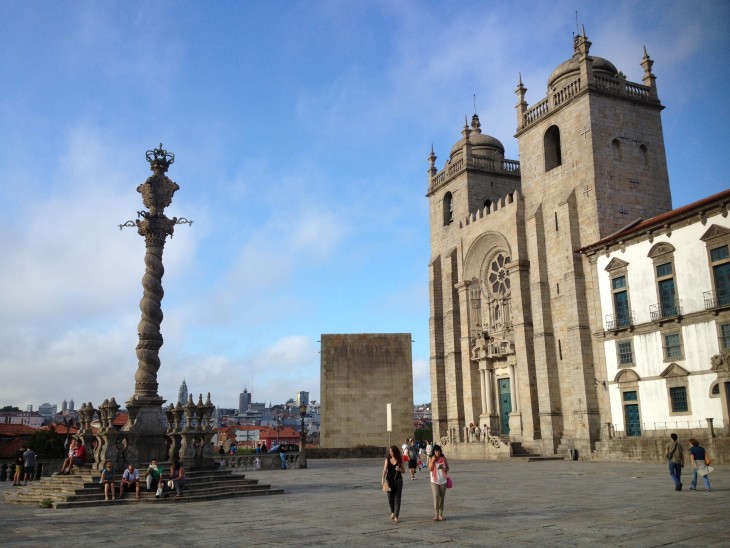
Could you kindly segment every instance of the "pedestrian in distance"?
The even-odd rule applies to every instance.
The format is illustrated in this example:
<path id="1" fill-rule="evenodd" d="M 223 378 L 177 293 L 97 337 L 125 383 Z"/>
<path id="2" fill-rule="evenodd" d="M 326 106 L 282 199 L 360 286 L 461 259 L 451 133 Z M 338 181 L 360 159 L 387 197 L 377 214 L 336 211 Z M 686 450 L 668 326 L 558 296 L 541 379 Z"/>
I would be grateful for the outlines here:
<path id="1" fill-rule="evenodd" d="M 384 491 L 386 491 L 389 505 L 391 510 L 391 519 L 396 523 L 400 523 L 399 516 L 403 483 L 402 475 L 404 472 L 404 468 L 400 450 L 397 445 L 392 445 L 389 449 L 389 453 L 385 460 L 383 468 L 381 482 Z"/>
<path id="2" fill-rule="evenodd" d="M 24 475 L 24 454 L 26 449 L 25 445 L 21 445 L 21 446 L 15 453 L 14 459 L 15 465 L 13 480 L 13 486 L 20 486 Z"/>
<path id="3" fill-rule="evenodd" d="M 28 482 L 33 480 L 36 464 L 36 455 L 32 448 L 28 447 L 24 453 L 24 485 L 27 485 Z"/>
<path id="4" fill-rule="evenodd" d="M 449 468 L 448 462 L 443 453 L 440 445 L 433 445 L 433 455 L 429 458 L 428 467 L 431 478 L 431 485 L 434 503 L 435 516 L 432 521 L 443 521 L 443 517 L 444 503 L 447 486 L 447 475 Z"/>
<path id="5" fill-rule="evenodd" d="M 672 433 L 670 436 L 671 440 L 665 448 L 665 456 L 668 460 L 669 474 L 675 484 L 675 491 L 682 491 L 681 475 L 681 471 L 684 464 L 684 457 L 682 447 L 678 441 L 677 433 Z"/>
<path id="6" fill-rule="evenodd" d="M 408 466 L 411 480 L 416 480 L 417 463 L 418 457 L 418 452 L 416 448 L 415 443 L 412 438 L 409 443 L 407 448 L 408 454 Z"/>
<path id="7" fill-rule="evenodd" d="M 697 481 L 698 475 L 702 477 L 707 491 L 711 492 L 711 485 L 709 479 L 709 474 L 710 470 L 709 465 L 709 460 L 707 457 L 705 449 L 699 445 L 699 441 L 693 438 L 689 440 L 690 446 L 691 446 L 689 450 L 692 473 L 692 477 L 690 487 L 690 491 L 696 491 Z"/>

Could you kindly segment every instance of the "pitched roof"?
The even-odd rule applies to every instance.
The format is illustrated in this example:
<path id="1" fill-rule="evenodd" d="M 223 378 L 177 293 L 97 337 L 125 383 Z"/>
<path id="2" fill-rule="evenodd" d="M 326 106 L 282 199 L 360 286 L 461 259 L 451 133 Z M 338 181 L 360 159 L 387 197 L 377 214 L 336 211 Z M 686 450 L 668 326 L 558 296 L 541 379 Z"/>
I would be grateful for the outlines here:
<path id="1" fill-rule="evenodd" d="M 27 437 L 32 435 L 37 430 L 25 424 L 0 424 L 0 437 L 13 437 L 22 436 Z"/>
<path id="2" fill-rule="evenodd" d="M 11 458 L 15 457 L 15 453 L 28 441 L 23 438 L 16 437 L 12 439 L 0 441 L 0 458 Z"/>
<path id="3" fill-rule="evenodd" d="M 718 193 L 662 214 L 650 218 L 645 220 L 638 219 L 616 232 L 594 243 L 577 250 L 578 253 L 583 253 L 607 246 L 618 241 L 627 239 L 656 227 L 660 227 L 683 219 L 691 216 L 706 208 L 716 205 L 723 205 L 727 210 L 730 203 L 730 189 Z"/>

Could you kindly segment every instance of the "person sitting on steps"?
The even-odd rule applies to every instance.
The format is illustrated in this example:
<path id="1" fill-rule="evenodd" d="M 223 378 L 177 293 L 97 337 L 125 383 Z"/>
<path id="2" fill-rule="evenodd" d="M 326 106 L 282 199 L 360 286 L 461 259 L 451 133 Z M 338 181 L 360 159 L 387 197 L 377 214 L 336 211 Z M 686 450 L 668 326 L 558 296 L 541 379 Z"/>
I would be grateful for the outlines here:
<path id="1" fill-rule="evenodd" d="M 136 499 L 140 500 L 140 481 L 139 470 L 135 468 L 133 464 L 129 464 L 128 468 L 124 471 L 120 485 L 120 490 L 119 495 L 121 499 L 124 495 L 125 487 L 130 491 L 135 488 L 136 494 Z"/>
<path id="2" fill-rule="evenodd" d="M 111 492 L 111 499 L 114 500 L 115 498 L 115 485 L 114 478 L 113 465 L 111 461 L 106 461 L 105 468 L 101 471 L 100 478 L 100 484 L 103 489 L 105 497 L 104 500 L 107 501 L 109 500 L 109 495 Z"/>

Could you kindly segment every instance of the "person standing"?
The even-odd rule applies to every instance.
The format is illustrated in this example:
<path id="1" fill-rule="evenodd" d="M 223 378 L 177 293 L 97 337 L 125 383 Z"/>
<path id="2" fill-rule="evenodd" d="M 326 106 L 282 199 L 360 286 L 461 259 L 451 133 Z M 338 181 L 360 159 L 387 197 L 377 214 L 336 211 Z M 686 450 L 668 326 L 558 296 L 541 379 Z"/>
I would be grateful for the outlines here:
<path id="1" fill-rule="evenodd" d="M 391 512 L 391 519 L 396 523 L 400 523 L 399 515 L 403 485 L 403 480 L 402 475 L 404 472 L 403 462 L 399 448 L 395 444 L 389 448 L 389 453 L 385 460 L 381 481 L 384 487 L 387 485 L 387 496 Z"/>
<path id="2" fill-rule="evenodd" d="M 668 460 L 669 474 L 675 484 L 675 491 L 682 491 L 681 474 L 681 470 L 684 464 L 684 459 L 682 447 L 678 442 L 678 438 L 676 433 L 672 433 L 670 437 L 672 441 L 668 443 L 665 449 L 665 456 Z"/>
<path id="3" fill-rule="evenodd" d="M 13 486 L 20 486 L 23 478 L 24 472 L 24 461 L 25 445 L 21 445 L 21 447 L 16 451 L 14 459 L 15 463 L 15 467 L 13 479 Z"/>
<path id="4" fill-rule="evenodd" d="M 701 447 L 696 439 L 692 438 L 689 442 L 691 446 L 689 450 L 692 472 L 692 477 L 690 487 L 690 491 L 696 491 L 697 481 L 698 475 L 702 476 L 706 489 L 709 493 L 711 489 L 706 461 L 706 454 L 705 449 Z"/>
<path id="5" fill-rule="evenodd" d="M 449 468 L 447 459 L 445 458 L 439 445 L 433 445 L 433 455 L 429 458 L 428 467 L 431 478 L 431 485 L 434 502 L 435 517 L 432 519 L 435 521 L 443 521 L 443 512 L 445 495 L 446 493 L 447 475 Z"/>
<path id="6" fill-rule="evenodd" d="M 417 462 L 418 455 L 414 440 L 411 439 L 407 448 L 408 454 L 408 464 L 411 480 L 416 480 Z"/>
<path id="7" fill-rule="evenodd" d="M 36 462 L 36 455 L 34 451 L 29 447 L 24 453 L 24 485 L 27 485 L 28 481 L 32 482 L 35 470 Z"/>

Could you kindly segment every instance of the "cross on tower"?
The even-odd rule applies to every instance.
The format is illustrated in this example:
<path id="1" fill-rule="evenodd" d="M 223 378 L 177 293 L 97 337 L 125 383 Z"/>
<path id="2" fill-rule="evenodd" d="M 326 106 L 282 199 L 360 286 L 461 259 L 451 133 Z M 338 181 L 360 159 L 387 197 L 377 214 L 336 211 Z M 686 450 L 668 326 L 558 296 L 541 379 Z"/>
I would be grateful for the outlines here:
<path id="1" fill-rule="evenodd" d="M 592 189 L 590 187 L 586 187 L 583 193 L 586 197 L 589 197 Z"/>
<path id="2" fill-rule="evenodd" d="M 587 133 L 590 132 L 590 129 L 586 127 L 585 126 L 584 132 L 583 130 L 580 134 L 585 138 L 583 139 L 587 138 Z"/>
<path id="3" fill-rule="evenodd" d="M 619 210 L 618 213 L 622 215 L 628 215 L 629 211 L 626 210 L 623 205 L 622 205 Z"/>

